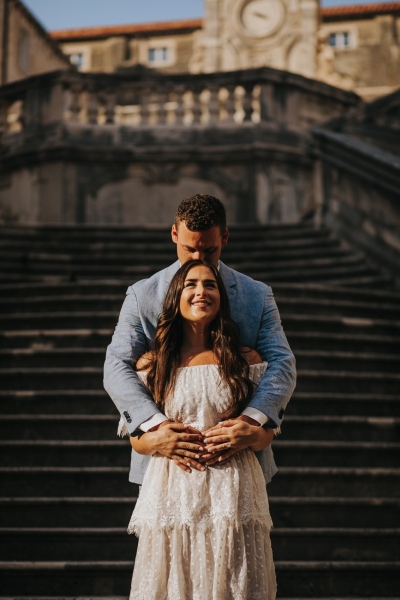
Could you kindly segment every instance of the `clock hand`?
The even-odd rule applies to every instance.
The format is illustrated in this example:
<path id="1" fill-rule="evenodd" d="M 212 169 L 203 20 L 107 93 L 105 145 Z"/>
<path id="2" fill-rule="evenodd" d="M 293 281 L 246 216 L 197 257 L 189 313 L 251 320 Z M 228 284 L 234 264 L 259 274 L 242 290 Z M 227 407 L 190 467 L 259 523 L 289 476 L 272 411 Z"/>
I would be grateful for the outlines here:
<path id="1" fill-rule="evenodd" d="M 267 20 L 269 17 L 269 16 L 262 13 L 256 12 L 254 12 L 253 15 Z"/>

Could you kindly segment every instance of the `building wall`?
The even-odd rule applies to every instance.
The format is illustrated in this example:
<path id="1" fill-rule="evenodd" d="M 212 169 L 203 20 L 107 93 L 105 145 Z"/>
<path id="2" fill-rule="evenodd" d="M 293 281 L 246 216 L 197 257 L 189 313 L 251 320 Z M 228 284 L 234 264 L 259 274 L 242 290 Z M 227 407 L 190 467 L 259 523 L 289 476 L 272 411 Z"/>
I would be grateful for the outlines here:
<path id="1" fill-rule="evenodd" d="M 391 92 L 400 85 L 400 13 L 373 16 L 321 23 L 320 29 L 327 42 L 331 34 L 348 34 L 348 46 L 332 48 L 333 60 L 333 72 L 332 83 L 351 89 L 368 99 Z M 322 73 L 322 79 L 329 79 L 329 73 Z M 343 38 L 339 42 L 343 42 Z"/>
<path id="2" fill-rule="evenodd" d="M 8 0 L 8 25 L 7 40 L 3 39 L 4 28 L 2 22 L 0 30 L 0 45 L 2 49 L 2 57 L 7 54 L 6 80 L 1 83 L 9 83 L 30 76 L 53 70 L 70 68 L 69 62 L 63 57 L 56 44 L 20 3 L 16 0 Z M 5 0 L 0 0 L 0 15 L 4 18 L 6 10 Z"/>
<path id="3" fill-rule="evenodd" d="M 120 68 L 124 68 L 140 64 L 167 73 L 176 73 L 189 72 L 190 63 L 193 53 L 194 38 L 191 33 L 138 37 L 123 36 L 110 37 L 106 39 L 79 41 L 61 43 L 61 48 L 66 55 L 71 57 L 72 62 L 82 60 L 82 64 L 74 64 L 83 72 L 112 72 Z M 167 56 L 161 60 L 151 61 L 149 57 L 150 50 L 162 53 L 165 47 Z"/>
<path id="4" fill-rule="evenodd" d="M 55 33 L 65 53 L 80 55 L 83 63 L 77 67 L 83 71 L 111 72 L 119 68 L 141 64 L 168 73 L 197 73 L 252 68 L 265 64 L 319 79 L 334 86 L 354 91 L 369 100 L 392 91 L 400 85 L 400 4 L 388 5 L 379 13 L 365 7 L 356 14 L 346 14 L 346 7 L 334 9 L 321 9 L 319 25 L 316 18 L 316 5 L 296 2 L 291 4 L 308 17 L 299 20 L 297 13 L 287 9 L 287 16 L 280 30 L 272 35 L 262 38 L 248 36 L 241 39 L 235 17 L 235 6 L 242 6 L 240 2 L 232 3 L 231 15 L 224 9 L 221 13 L 223 0 L 211 1 L 207 11 L 204 25 L 180 30 L 176 28 L 169 32 L 169 24 L 159 30 L 142 32 L 132 26 L 131 33 L 117 34 L 117 27 L 114 37 L 91 39 L 78 32 L 77 39 Z M 149 61 L 150 48 L 156 49 L 165 48 L 168 56 L 164 61 Z M 348 35 L 348 44 L 344 47 L 330 45 L 331 34 Z M 311 66 L 310 57 L 316 50 L 316 67 Z M 302 35 L 308 39 L 307 49 Z M 318 32 L 318 44 L 314 38 Z"/>

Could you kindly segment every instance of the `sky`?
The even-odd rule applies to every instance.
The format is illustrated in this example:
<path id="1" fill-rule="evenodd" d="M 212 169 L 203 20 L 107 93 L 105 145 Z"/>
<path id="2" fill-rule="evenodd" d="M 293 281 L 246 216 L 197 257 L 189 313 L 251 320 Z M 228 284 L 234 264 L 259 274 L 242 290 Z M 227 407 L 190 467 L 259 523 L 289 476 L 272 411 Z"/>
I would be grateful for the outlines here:
<path id="1" fill-rule="evenodd" d="M 145 2 L 140 0 L 24 0 L 22 1 L 47 30 L 52 30 L 85 27 L 95 26 L 165 21 L 178 19 L 194 18 L 203 16 L 203 0 L 149 0 Z M 368 0 L 322 0 L 322 6 L 332 6 L 369 3 Z"/>

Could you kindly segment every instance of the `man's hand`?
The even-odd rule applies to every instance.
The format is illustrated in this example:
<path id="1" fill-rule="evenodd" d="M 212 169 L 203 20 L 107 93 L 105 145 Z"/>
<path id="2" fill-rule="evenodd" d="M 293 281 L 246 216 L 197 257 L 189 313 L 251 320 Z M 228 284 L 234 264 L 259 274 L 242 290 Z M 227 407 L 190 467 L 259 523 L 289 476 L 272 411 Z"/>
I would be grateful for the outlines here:
<path id="1" fill-rule="evenodd" d="M 152 454 L 157 452 L 171 459 L 183 470 L 190 473 L 191 467 L 201 471 L 205 471 L 205 466 L 201 464 L 198 460 L 204 450 L 203 439 L 201 432 L 194 428 L 178 422 L 164 421 L 159 425 L 149 430 L 146 435 L 148 435 L 148 443 L 151 444 Z"/>
<path id="2" fill-rule="evenodd" d="M 221 464 L 228 462 L 234 454 L 246 448 L 250 447 L 254 450 L 262 449 L 271 443 L 274 435 L 273 430 L 262 428 L 258 422 L 244 415 L 242 415 L 235 419 L 230 419 L 217 425 L 202 433 L 205 440 L 207 454 L 202 455 L 201 460 L 209 466 L 216 463 Z"/>

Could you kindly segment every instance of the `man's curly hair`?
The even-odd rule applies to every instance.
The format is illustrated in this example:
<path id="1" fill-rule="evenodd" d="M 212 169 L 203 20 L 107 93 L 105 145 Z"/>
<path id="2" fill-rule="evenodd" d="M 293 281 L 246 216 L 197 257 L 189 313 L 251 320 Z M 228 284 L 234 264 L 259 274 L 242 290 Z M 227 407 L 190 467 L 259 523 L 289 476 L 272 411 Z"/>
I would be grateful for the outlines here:
<path id="1" fill-rule="evenodd" d="M 196 195 L 186 198 L 180 203 L 175 216 L 175 225 L 178 230 L 179 222 L 184 222 L 187 228 L 191 231 L 204 231 L 209 229 L 214 226 L 219 226 L 223 234 L 226 228 L 226 214 L 225 209 L 221 201 L 212 196 L 204 194 L 196 194 Z"/>

